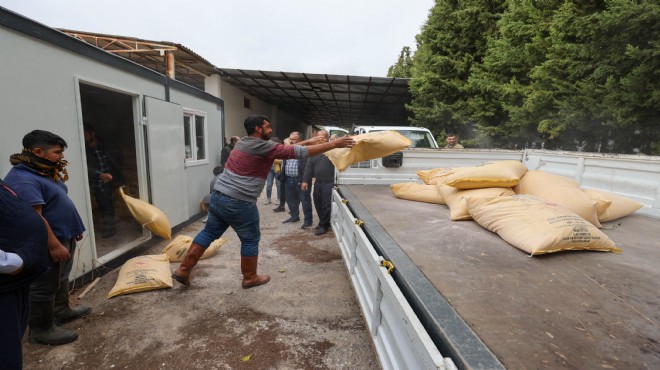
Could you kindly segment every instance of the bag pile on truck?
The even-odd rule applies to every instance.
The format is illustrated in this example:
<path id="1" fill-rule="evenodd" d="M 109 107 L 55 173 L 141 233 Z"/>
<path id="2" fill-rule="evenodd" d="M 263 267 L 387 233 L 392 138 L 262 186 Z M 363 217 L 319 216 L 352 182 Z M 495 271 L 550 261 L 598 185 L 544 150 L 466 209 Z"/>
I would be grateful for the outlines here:
<path id="1" fill-rule="evenodd" d="M 593 189 L 581 189 L 578 183 L 568 178 L 538 170 L 530 171 L 520 161 L 507 160 L 482 163 L 471 167 L 443 168 L 416 171 L 422 183 L 404 183 L 391 185 L 392 191 L 397 198 L 437 204 L 446 204 L 450 210 L 450 219 L 454 221 L 473 220 L 492 232 L 496 233 L 511 245 L 533 255 L 552 253 L 567 250 L 588 250 L 620 252 L 611 239 L 599 230 L 601 223 L 629 215 L 641 208 L 641 204 L 623 196 Z M 435 187 L 437 192 L 433 192 L 431 187 Z"/>

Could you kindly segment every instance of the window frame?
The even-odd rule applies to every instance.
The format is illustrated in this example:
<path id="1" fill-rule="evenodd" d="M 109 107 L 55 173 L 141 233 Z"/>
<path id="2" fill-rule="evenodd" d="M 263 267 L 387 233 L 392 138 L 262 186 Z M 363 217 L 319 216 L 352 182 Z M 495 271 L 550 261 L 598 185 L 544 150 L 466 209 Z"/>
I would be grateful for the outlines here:
<path id="1" fill-rule="evenodd" d="M 210 163 L 209 158 L 208 135 L 208 116 L 206 112 L 201 111 L 188 108 L 183 108 L 183 120 L 182 120 L 184 132 L 184 154 L 187 144 L 185 139 L 186 135 L 186 130 L 188 130 L 187 134 L 190 136 L 191 158 L 184 157 L 184 162 L 186 166 L 193 166 L 202 165 Z M 205 158 L 201 159 L 197 158 L 198 147 L 196 137 L 197 139 L 197 126 L 196 117 L 203 117 L 203 145 L 205 153 Z M 186 117 L 190 117 L 190 123 L 189 127 L 186 127 L 185 120 Z"/>

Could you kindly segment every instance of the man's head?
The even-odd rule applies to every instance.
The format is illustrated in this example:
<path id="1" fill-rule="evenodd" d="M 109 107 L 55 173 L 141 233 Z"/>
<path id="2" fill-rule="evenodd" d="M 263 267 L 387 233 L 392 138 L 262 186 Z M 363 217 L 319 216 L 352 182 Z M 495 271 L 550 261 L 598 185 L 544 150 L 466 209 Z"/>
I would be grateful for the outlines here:
<path id="1" fill-rule="evenodd" d="M 265 140 L 269 140 L 272 132 L 271 125 L 267 116 L 261 115 L 250 115 L 245 119 L 244 123 L 244 127 L 248 136 L 253 136 Z"/>
<path id="2" fill-rule="evenodd" d="M 96 134 L 94 129 L 91 125 L 87 124 L 83 124 L 84 134 L 84 138 L 86 146 L 90 147 L 94 147 L 96 143 Z"/>
<path id="3" fill-rule="evenodd" d="M 59 136 L 48 131 L 40 130 L 34 130 L 24 136 L 22 143 L 23 147 L 38 157 L 54 162 L 58 162 L 64 158 L 64 149 L 68 146 L 65 140 Z"/>
<path id="4" fill-rule="evenodd" d="M 289 139 L 290 145 L 294 145 L 301 141 L 302 137 L 302 135 L 300 132 L 296 131 L 295 131 L 290 134 Z"/>
<path id="5" fill-rule="evenodd" d="M 324 138 L 324 142 L 328 142 L 329 140 L 329 135 L 327 131 L 325 130 L 319 130 L 316 134 L 317 137 L 322 137 Z"/>
<path id="6" fill-rule="evenodd" d="M 457 140 L 458 140 L 456 135 L 452 133 L 449 133 L 448 132 L 446 141 L 449 146 L 452 147 L 457 144 Z"/>
<path id="7" fill-rule="evenodd" d="M 332 141 L 338 138 L 337 134 L 332 134 L 329 139 L 329 141 Z"/>

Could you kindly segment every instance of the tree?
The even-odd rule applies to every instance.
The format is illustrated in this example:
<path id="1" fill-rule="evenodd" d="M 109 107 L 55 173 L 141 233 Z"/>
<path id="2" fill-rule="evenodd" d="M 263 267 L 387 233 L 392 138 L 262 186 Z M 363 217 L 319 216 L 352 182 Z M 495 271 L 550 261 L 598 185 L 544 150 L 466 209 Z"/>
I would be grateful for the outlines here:
<path id="1" fill-rule="evenodd" d="M 410 47 L 404 46 L 401 52 L 397 61 L 394 65 L 390 66 L 388 70 L 387 77 L 408 78 L 412 78 L 412 71 L 413 59 L 411 55 Z"/>

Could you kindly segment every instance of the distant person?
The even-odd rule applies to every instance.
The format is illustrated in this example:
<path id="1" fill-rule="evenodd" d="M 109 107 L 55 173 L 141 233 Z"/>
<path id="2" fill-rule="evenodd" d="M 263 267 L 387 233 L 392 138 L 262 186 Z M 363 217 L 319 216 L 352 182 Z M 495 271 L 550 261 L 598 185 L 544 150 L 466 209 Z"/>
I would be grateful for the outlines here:
<path id="1" fill-rule="evenodd" d="M 41 130 L 35 130 L 24 136 L 22 143 L 23 149 L 21 153 L 11 155 L 10 162 L 13 166 L 5 178 L 5 183 L 24 201 L 31 205 L 43 219 L 48 233 L 48 248 L 51 256 L 50 269 L 33 282 L 30 287 L 30 297 L 31 311 L 29 321 L 29 340 L 38 343 L 52 345 L 59 345 L 75 341 L 78 337 L 78 333 L 58 326 L 58 325 L 91 314 L 91 307 L 71 308 L 69 304 L 69 277 L 73 263 L 71 256 L 75 255 L 76 243 L 82 239 L 85 228 L 81 218 L 73 202 L 67 194 L 68 190 L 64 182 L 68 180 L 67 164 L 63 153 L 67 145 L 64 139 L 53 133 Z"/>
<path id="2" fill-rule="evenodd" d="M 264 203 L 266 205 L 271 204 L 272 191 L 273 183 L 277 184 L 276 185 L 276 189 L 277 193 L 276 195 L 279 207 L 281 202 L 280 199 L 280 182 L 277 178 L 281 171 L 282 167 L 282 160 L 276 158 L 268 174 L 266 184 L 266 199 Z M 282 144 L 282 140 L 277 137 L 272 137 L 270 140 L 277 143 Z"/>
<path id="3" fill-rule="evenodd" d="M 18 198 L 17 194 L 0 180 L 0 359 L 1 368 L 11 370 L 22 369 L 22 339 L 27 328 L 30 309 L 29 300 L 29 285 L 48 269 L 50 257 L 48 251 L 48 234 L 44 221 L 34 210 L 30 205 Z"/>
<path id="4" fill-rule="evenodd" d="M 304 221 L 301 227 L 303 229 L 312 226 L 313 222 L 312 206 L 311 197 L 309 189 L 303 189 L 301 185 L 303 180 L 304 170 L 308 158 L 292 159 L 283 160 L 283 172 L 286 179 L 285 185 L 286 195 L 286 202 L 289 209 L 290 218 L 282 222 L 285 223 L 300 222 L 300 206 L 302 203 L 302 208 L 304 217 Z M 289 135 L 289 140 L 292 145 L 298 144 L 302 138 L 302 133 L 295 131 Z"/>
<path id="5" fill-rule="evenodd" d="M 122 170 L 123 166 L 123 155 L 120 147 L 100 139 L 91 125 L 84 124 L 84 135 L 86 151 L 88 177 L 92 194 L 97 205 L 101 216 L 101 231 L 100 233 L 102 238 L 110 238 L 116 233 L 114 199 L 114 193 L 117 188 L 125 184 L 125 182 Z"/>
<path id="6" fill-rule="evenodd" d="M 308 190 L 313 178 L 315 178 L 313 196 L 315 208 L 320 221 L 315 229 L 315 235 L 321 235 L 327 233 L 330 228 L 332 190 L 334 186 L 334 180 L 335 168 L 333 164 L 327 156 L 320 154 L 315 156 L 310 157 L 307 161 L 301 186 L 304 191 Z M 317 137 L 322 137 L 324 142 L 328 142 L 328 132 L 324 130 L 317 131 Z"/>
<path id="7" fill-rule="evenodd" d="M 333 141 L 334 140 L 338 137 L 337 134 L 332 134 L 329 139 L 329 141 Z"/>
<path id="8" fill-rule="evenodd" d="M 224 170 L 224 167 L 229 157 L 231 152 L 235 146 L 235 144 L 241 139 L 237 136 L 232 136 L 230 140 L 230 143 L 223 148 L 221 152 L 221 160 L 220 164 L 223 168 Z"/>
<path id="9" fill-rule="evenodd" d="M 465 149 L 462 145 L 458 143 L 458 139 L 456 135 L 452 133 L 448 133 L 447 136 L 447 140 L 446 138 L 447 145 L 443 148 L 448 149 Z"/>
<path id="10" fill-rule="evenodd" d="M 354 142 L 351 138 L 339 139 L 333 142 L 305 147 L 297 145 L 288 146 L 269 141 L 272 131 L 269 119 L 262 115 L 249 115 L 243 123 L 248 136 L 244 137 L 237 143 L 228 160 L 224 171 L 217 181 L 210 201 L 209 218 L 203 230 L 195 237 L 182 262 L 172 275 L 175 280 L 185 285 L 190 285 L 190 273 L 209 245 L 231 226 L 241 240 L 241 254 L 242 288 L 249 288 L 265 284 L 270 280 L 270 276 L 257 274 L 260 235 L 258 210 L 256 202 L 264 187 L 268 173 L 275 159 L 305 158 L 311 155 L 316 155 L 335 148 L 352 146 Z"/>
<path id="11" fill-rule="evenodd" d="M 212 179 L 210 183 L 210 192 L 203 198 L 202 202 L 204 206 L 204 208 L 208 211 L 209 206 L 210 202 L 210 197 L 213 191 L 216 182 L 223 170 L 222 166 L 218 166 L 214 167 L 213 172 L 214 177 Z M 207 222 L 208 217 L 208 213 L 202 220 L 202 222 Z"/>

